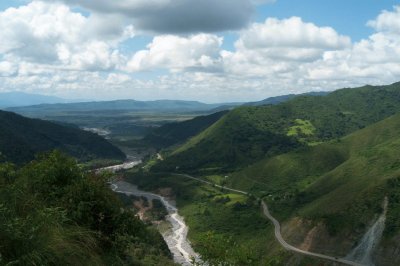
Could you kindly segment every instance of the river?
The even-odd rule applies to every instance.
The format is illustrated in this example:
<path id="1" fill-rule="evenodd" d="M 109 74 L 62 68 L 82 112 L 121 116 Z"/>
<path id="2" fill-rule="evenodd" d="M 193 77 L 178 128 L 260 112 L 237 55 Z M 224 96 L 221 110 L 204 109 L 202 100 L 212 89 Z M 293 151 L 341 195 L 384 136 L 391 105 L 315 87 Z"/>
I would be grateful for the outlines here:
<path id="1" fill-rule="evenodd" d="M 159 195 L 152 193 L 139 190 L 136 186 L 127 182 L 123 181 L 116 181 L 111 184 L 113 191 L 118 193 L 122 193 L 128 195 L 141 196 L 145 197 L 149 200 L 157 199 L 161 201 L 167 210 L 168 212 L 167 219 L 172 225 L 171 229 L 166 232 L 162 233 L 163 237 L 167 244 L 174 258 L 174 261 L 182 265 L 187 266 L 192 265 L 192 259 L 195 259 L 196 261 L 200 261 L 200 258 L 198 254 L 194 252 L 187 238 L 188 228 L 184 221 L 184 218 L 178 214 L 178 210 L 174 203 Z"/>
<path id="2" fill-rule="evenodd" d="M 185 223 L 183 217 L 178 214 L 178 210 L 174 203 L 162 196 L 152 193 L 144 191 L 138 189 L 138 187 L 130 183 L 121 180 L 119 181 L 115 181 L 111 183 L 111 187 L 114 192 L 141 197 L 142 196 L 150 200 L 157 199 L 162 202 L 168 213 L 166 219 L 171 225 L 171 229 L 161 233 L 173 255 L 174 261 L 184 266 L 188 266 L 192 265 L 193 258 L 197 262 L 201 262 L 200 257 L 193 249 L 188 239 L 187 240 L 188 227 Z M 121 170 L 126 170 L 134 167 L 140 164 L 141 160 L 137 160 L 117 165 L 96 169 L 96 172 L 109 171 L 114 173 Z"/>

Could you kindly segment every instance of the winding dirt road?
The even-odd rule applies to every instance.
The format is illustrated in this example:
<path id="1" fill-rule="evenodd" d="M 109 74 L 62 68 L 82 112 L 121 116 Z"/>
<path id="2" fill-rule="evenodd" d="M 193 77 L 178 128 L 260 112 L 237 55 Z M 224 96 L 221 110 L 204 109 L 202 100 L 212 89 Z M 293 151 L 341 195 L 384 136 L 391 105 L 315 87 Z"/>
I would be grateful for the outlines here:
<path id="1" fill-rule="evenodd" d="M 273 223 L 275 230 L 275 237 L 277 240 L 281 245 L 283 247 L 287 250 L 293 251 L 301 254 L 319 258 L 328 260 L 345 264 L 347 265 L 362 266 L 362 264 L 361 264 L 341 258 L 331 257 L 331 256 L 315 253 L 299 249 L 287 243 L 283 238 L 281 234 L 281 227 L 279 222 L 273 217 L 269 211 L 267 204 L 263 201 L 262 202 L 263 212 L 266 217 Z"/>
<path id="2" fill-rule="evenodd" d="M 290 251 L 305 255 L 323 259 L 328 260 L 335 262 L 353 266 L 365 266 L 361 264 L 342 258 L 339 258 L 317 253 L 315 253 L 303 250 L 289 244 L 283 239 L 281 232 L 281 226 L 278 220 L 273 217 L 269 211 L 267 204 L 263 201 L 261 201 L 262 206 L 263 210 L 263 214 L 273 223 L 274 227 L 275 237 L 282 247 Z M 223 189 L 229 191 L 236 192 L 242 194 L 248 195 L 249 193 L 244 191 L 233 189 L 225 186 L 221 186 L 205 180 L 198 178 L 185 174 L 175 174 L 173 175 L 185 177 L 206 184 Z"/>
<path id="3" fill-rule="evenodd" d="M 185 241 L 187 232 L 187 228 L 184 223 L 177 214 L 177 210 L 175 206 L 173 206 L 164 198 L 158 195 L 146 192 L 138 191 L 136 187 L 133 192 L 132 188 L 125 190 L 120 190 L 118 189 L 120 185 L 130 186 L 125 183 L 120 183 L 118 187 L 115 183 L 112 185 L 115 192 L 140 195 L 149 196 L 160 199 L 166 206 L 171 218 L 175 224 L 179 224 L 179 234 L 176 235 L 175 247 L 173 248 L 178 250 L 178 255 L 182 255 L 185 264 L 188 263 L 189 259 L 193 255 L 197 257 L 198 255 L 191 249 L 190 244 L 183 244 Z M 303 250 L 289 244 L 283 239 L 281 232 L 281 226 L 278 220 L 273 217 L 269 211 L 267 204 L 263 201 L 261 201 L 264 215 L 273 223 L 274 229 L 275 237 L 282 247 L 290 251 L 305 255 L 353 266 L 365 266 L 363 265 L 343 258 L 339 258 L 317 253 L 315 253 Z M 173 175 L 191 179 L 205 184 L 225 190 L 238 193 L 240 194 L 249 195 L 248 192 L 223 186 L 186 174 L 176 174 Z M 119 170 L 131 168 L 140 163 L 136 162 L 132 162 L 126 164 L 110 167 L 99 169 L 100 171 L 105 170 L 117 171 Z"/>

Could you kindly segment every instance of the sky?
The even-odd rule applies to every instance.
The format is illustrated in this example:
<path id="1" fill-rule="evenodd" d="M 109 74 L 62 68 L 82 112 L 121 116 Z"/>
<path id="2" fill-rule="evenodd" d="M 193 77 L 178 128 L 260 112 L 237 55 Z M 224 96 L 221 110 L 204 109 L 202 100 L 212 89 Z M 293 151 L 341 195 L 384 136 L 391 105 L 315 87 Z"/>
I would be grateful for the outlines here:
<path id="1" fill-rule="evenodd" d="M 130 99 L 144 100 L 167 99 L 196 100 L 206 102 L 239 102 L 260 100 L 272 96 L 313 91 L 327 91 L 347 87 L 390 84 L 400 80 L 400 1 L 386 0 L 206 0 L 95 0 L 1 0 L 0 5 L 0 92 L 15 91 L 51 95 L 72 99 L 90 99 L 97 100 Z"/>

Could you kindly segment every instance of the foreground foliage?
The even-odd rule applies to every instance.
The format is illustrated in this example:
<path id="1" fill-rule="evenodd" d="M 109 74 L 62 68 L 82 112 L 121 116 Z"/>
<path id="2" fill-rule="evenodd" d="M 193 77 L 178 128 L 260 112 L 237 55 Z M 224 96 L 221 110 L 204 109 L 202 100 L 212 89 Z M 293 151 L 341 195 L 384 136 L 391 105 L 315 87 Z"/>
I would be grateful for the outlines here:
<path id="1" fill-rule="evenodd" d="M 74 160 L 58 152 L 54 152 L 39 158 L 20 169 L 16 169 L 12 164 L 0 164 L 0 264 L 17 265 L 173 265 L 168 248 L 159 233 L 143 224 L 131 211 L 125 211 L 120 202 L 109 188 L 104 177 L 84 172 L 79 168 Z"/>

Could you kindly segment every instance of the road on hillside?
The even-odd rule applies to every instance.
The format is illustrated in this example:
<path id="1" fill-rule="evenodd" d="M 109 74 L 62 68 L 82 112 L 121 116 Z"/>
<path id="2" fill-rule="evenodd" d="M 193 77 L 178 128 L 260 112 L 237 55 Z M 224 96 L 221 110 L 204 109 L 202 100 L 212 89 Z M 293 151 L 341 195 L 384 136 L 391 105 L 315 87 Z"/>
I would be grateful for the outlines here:
<path id="1" fill-rule="evenodd" d="M 364 266 L 358 263 L 341 258 L 334 257 L 317 253 L 302 250 L 287 243 L 283 238 L 281 234 L 281 226 L 278 220 L 273 217 L 269 211 L 267 204 L 263 201 L 261 201 L 262 206 L 263 210 L 263 214 L 273 223 L 274 227 L 275 237 L 282 247 L 287 250 L 291 251 L 305 255 L 314 257 L 328 260 L 348 265 L 355 266 Z M 249 193 L 244 191 L 238 190 L 224 186 L 221 186 L 205 180 L 191 176 L 187 174 L 175 174 L 173 175 L 185 177 L 215 187 L 223 189 L 229 191 L 240 193 L 240 194 L 249 195 Z"/>
<path id="2" fill-rule="evenodd" d="M 185 177 L 191 179 L 198 181 L 202 183 L 204 183 L 214 187 L 220 188 L 225 190 L 234 192 L 246 195 L 248 195 L 248 192 L 243 191 L 234 189 L 227 187 L 219 185 L 216 184 L 202 179 L 191 176 L 187 174 L 175 174 L 173 175 Z"/>
<path id="3" fill-rule="evenodd" d="M 267 204 L 263 201 L 262 202 L 263 212 L 266 217 L 273 223 L 275 230 L 275 237 L 277 240 L 285 249 L 296 252 L 301 254 L 315 257 L 341 263 L 348 265 L 358 266 L 362 266 L 362 264 L 361 264 L 341 258 L 338 258 L 325 255 L 307 251 L 297 248 L 287 243 L 283 238 L 281 234 L 281 227 L 279 222 L 273 217 L 269 211 Z"/>

